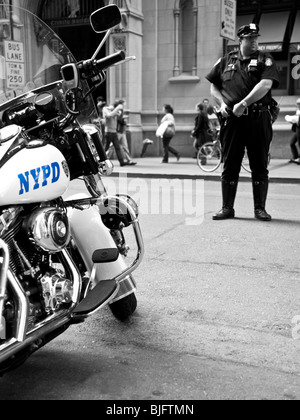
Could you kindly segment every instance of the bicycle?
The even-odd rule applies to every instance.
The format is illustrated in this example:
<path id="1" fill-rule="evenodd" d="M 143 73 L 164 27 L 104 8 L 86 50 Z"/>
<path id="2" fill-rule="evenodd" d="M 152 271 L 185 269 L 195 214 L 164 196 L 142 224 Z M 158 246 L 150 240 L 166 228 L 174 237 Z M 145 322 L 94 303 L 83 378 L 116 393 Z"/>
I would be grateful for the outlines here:
<path id="1" fill-rule="evenodd" d="M 216 130 L 209 130 L 209 134 L 212 136 L 213 140 L 202 145 L 198 151 L 197 156 L 197 163 L 200 169 L 207 173 L 211 173 L 219 169 L 219 168 L 223 162 L 223 157 L 221 144 L 220 139 L 220 130 L 218 129 Z M 248 173 L 252 173 L 251 172 L 247 151 L 245 153 L 242 164 L 242 168 Z M 269 156 L 269 164 L 270 162 L 270 154 Z"/>

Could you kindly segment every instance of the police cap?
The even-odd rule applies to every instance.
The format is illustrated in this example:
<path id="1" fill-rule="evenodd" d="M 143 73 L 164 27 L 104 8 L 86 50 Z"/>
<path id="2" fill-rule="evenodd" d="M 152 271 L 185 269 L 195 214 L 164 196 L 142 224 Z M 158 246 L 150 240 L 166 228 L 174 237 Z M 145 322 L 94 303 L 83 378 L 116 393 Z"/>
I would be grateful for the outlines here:
<path id="1" fill-rule="evenodd" d="M 240 38 L 255 36 L 260 36 L 259 31 L 259 26 L 253 23 L 251 23 L 251 24 L 240 27 L 237 33 L 237 36 Z"/>

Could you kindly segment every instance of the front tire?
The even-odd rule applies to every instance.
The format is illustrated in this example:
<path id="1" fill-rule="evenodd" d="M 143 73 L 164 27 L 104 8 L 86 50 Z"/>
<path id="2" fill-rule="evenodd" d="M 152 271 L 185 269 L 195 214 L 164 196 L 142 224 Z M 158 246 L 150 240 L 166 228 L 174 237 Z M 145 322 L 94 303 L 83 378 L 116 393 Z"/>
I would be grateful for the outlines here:
<path id="1" fill-rule="evenodd" d="M 135 293 L 133 293 L 124 298 L 109 305 L 111 311 L 115 317 L 119 320 L 123 322 L 126 321 L 133 315 L 137 308 L 137 299 Z"/>

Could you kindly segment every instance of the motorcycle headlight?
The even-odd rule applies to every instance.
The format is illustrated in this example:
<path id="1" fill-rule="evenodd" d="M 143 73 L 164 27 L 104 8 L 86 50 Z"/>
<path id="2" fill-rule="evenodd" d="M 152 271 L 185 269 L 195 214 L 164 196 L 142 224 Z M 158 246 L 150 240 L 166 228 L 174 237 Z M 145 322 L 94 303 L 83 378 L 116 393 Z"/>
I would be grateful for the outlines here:
<path id="1" fill-rule="evenodd" d="M 66 213 L 62 210 L 54 208 L 48 208 L 44 209 L 38 209 L 31 215 L 25 223 L 25 227 L 28 233 L 30 240 L 38 247 L 45 251 L 53 253 L 59 252 L 67 246 L 70 240 L 71 235 L 69 221 Z"/>

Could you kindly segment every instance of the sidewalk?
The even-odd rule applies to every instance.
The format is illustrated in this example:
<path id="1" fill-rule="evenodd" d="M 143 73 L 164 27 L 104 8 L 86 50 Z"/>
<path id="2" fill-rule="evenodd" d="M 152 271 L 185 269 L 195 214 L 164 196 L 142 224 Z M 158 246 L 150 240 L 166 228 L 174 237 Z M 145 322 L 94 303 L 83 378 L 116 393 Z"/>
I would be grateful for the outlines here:
<path id="1" fill-rule="evenodd" d="M 119 174 L 126 174 L 130 178 L 157 178 L 180 179 L 202 179 L 212 181 L 220 181 L 221 172 L 221 168 L 212 173 L 205 173 L 198 167 L 195 159 L 189 158 L 181 158 L 180 162 L 177 163 L 175 158 L 171 158 L 169 164 L 161 164 L 162 158 L 146 158 L 133 159 L 138 162 L 137 166 L 130 166 L 120 167 L 118 161 L 113 161 L 115 168 L 113 176 L 119 176 Z M 280 183 L 293 184 L 300 183 L 300 165 L 288 163 L 288 160 L 272 159 L 270 165 L 270 182 L 275 183 Z M 240 179 L 241 182 L 249 182 L 251 179 L 251 175 L 242 169 Z"/>

